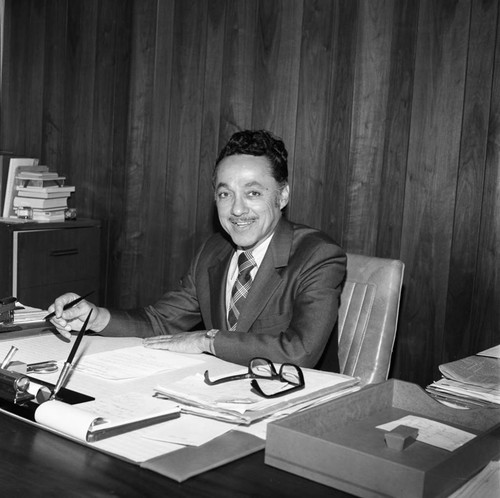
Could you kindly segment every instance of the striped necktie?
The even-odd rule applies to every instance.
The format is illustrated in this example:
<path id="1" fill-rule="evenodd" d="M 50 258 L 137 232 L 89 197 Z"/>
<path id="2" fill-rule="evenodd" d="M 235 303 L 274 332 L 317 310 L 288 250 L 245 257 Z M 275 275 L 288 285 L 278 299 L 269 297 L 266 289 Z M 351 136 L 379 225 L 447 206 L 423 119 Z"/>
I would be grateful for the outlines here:
<path id="1" fill-rule="evenodd" d="M 228 320 L 229 330 L 235 330 L 239 317 L 242 305 L 247 296 L 252 283 L 252 279 L 250 273 L 253 268 L 256 264 L 250 251 L 240 253 L 238 260 L 238 267 L 239 273 L 232 290 L 228 316 Z"/>

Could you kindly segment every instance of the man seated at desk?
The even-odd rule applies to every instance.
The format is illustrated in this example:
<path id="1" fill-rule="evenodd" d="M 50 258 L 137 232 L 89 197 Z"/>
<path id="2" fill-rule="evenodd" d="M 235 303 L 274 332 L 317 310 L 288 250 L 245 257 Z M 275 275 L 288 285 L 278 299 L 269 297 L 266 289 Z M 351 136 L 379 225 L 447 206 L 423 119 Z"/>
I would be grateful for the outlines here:
<path id="1" fill-rule="evenodd" d="M 289 200 L 287 152 L 283 142 L 269 132 L 248 130 L 235 133 L 220 153 L 213 172 L 213 184 L 219 221 L 225 232 L 212 235 L 199 249 L 178 288 L 165 294 L 153 305 L 134 310 L 120 311 L 98 307 L 84 300 L 74 307 L 63 311 L 63 306 L 78 296 L 72 293 L 63 294 L 48 309 L 56 312 L 52 322 L 63 336 L 70 337 L 70 330 L 80 330 L 90 309 L 94 309 L 87 328 L 106 336 L 133 336 L 144 337 L 144 346 L 184 353 L 211 353 L 224 360 L 245 365 L 254 357 L 265 357 L 274 362 L 339 371 L 337 352 L 338 344 L 336 325 L 340 292 L 345 275 L 346 253 L 325 234 L 315 229 L 292 223 L 281 215 Z"/>

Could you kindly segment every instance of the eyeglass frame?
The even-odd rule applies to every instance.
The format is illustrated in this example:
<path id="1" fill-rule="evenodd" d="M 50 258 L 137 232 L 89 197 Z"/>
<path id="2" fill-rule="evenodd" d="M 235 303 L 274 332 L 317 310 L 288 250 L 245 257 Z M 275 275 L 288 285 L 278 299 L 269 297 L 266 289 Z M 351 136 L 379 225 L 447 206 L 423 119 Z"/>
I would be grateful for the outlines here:
<path id="1" fill-rule="evenodd" d="M 300 367 L 291 363 L 282 363 L 278 372 L 272 361 L 266 358 L 260 357 L 254 357 L 248 362 L 248 373 L 229 376 L 214 380 L 215 381 L 210 380 L 208 370 L 204 371 L 204 380 L 207 385 L 216 385 L 232 381 L 246 379 L 252 379 L 251 384 L 252 388 L 260 395 L 265 398 L 274 398 L 279 397 L 304 388 L 305 386 L 305 381 L 303 373 Z M 285 382 L 292 385 L 291 388 L 271 394 L 264 393 L 257 381 L 258 378 L 267 380 L 278 379 L 282 382 Z M 251 364 L 256 360 L 260 360 L 265 362 L 270 366 L 271 376 L 266 376 L 257 374 L 251 371 Z M 286 380 L 283 375 L 283 371 L 284 367 L 292 367 L 296 369 L 299 379 L 299 383 L 295 385 Z"/>

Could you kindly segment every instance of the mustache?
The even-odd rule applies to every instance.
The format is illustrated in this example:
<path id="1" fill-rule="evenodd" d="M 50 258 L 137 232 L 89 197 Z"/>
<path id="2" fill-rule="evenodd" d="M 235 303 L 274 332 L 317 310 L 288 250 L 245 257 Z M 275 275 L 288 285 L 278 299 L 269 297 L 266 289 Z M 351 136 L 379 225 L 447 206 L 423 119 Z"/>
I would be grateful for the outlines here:
<path id="1" fill-rule="evenodd" d="M 237 223 L 254 221 L 258 218 L 254 217 L 229 217 L 228 220 L 232 223 Z"/>

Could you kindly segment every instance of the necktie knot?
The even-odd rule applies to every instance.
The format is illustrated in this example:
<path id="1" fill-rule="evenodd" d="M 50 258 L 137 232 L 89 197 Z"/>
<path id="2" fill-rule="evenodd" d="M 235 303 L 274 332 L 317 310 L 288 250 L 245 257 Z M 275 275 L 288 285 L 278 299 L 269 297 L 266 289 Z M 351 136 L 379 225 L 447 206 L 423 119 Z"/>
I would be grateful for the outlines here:
<path id="1" fill-rule="evenodd" d="M 253 257 L 250 251 L 244 251 L 239 255 L 238 260 L 238 266 L 239 274 L 244 273 L 250 271 L 255 266 L 255 262 Z"/>

